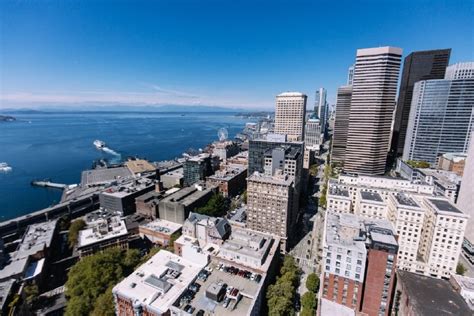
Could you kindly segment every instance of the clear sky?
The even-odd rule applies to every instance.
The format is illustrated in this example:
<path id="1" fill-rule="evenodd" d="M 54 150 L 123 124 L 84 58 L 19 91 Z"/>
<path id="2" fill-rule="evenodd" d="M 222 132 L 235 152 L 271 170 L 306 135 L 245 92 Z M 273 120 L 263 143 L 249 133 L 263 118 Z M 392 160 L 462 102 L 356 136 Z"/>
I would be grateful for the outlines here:
<path id="1" fill-rule="evenodd" d="M 60 0 L 56 1 L 0 0 L 0 108 L 47 105 L 98 104 L 196 104 L 251 108 L 273 108 L 275 95 L 284 91 L 300 91 L 308 94 L 310 105 L 314 100 L 314 91 L 319 87 L 326 87 L 330 104 L 335 102 L 335 90 L 346 81 L 347 68 L 353 63 L 356 49 L 377 46 L 397 46 L 403 48 L 405 55 L 416 50 L 452 48 L 451 63 L 462 61 L 474 61 L 474 12 L 472 0 L 423 1 L 419 0 L 401 1 L 236 1 L 215 0 L 175 1 L 82 1 Z"/>

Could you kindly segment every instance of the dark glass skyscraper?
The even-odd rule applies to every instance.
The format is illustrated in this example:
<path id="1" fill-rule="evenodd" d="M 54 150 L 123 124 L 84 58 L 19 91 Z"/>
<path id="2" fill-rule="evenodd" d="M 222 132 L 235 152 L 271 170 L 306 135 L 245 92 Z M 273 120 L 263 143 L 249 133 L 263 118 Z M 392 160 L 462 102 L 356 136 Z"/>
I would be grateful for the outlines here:
<path id="1" fill-rule="evenodd" d="M 451 49 L 440 49 L 438 50 L 417 51 L 410 54 L 405 58 L 395 115 L 395 119 L 390 150 L 390 156 L 393 162 L 394 158 L 403 154 L 412 99 L 414 86 L 416 82 L 423 80 L 438 79 L 443 79 L 445 75 L 446 69 L 449 63 Z"/>

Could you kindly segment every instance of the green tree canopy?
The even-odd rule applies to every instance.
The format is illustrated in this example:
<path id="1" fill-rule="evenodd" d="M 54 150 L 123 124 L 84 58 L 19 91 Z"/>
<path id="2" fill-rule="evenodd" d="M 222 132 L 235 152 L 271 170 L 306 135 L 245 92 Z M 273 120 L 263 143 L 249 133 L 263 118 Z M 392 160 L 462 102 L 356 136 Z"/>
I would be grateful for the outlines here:
<path id="1" fill-rule="evenodd" d="M 464 275 L 467 270 L 465 266 L 461 263 L 458 263 L 456 269 L 456 274 L 463 275 Z"/>
<path id="2" fill-rule="evenodd" d="M 267 302 L 269 315 L 276 316 L 294 315 L 295 311 L 293 305 L 295 297 L 296 289 L 298 285 L 299 275 L 299 270 L 295 263 L 294 258 L 290 256 L 285 256 L 280 272 L 280 278 L 279 276 L 274 284 L 270 285 L 267 291 Z"/>
<path id="3" fill-rule="evenodd" d="M 77 219 L 71 223 L 69 228 L 68 239 L 69 245 L 72 249 L 74 247 L 78 240 L 78 237 L 79 231 L 83 229 L 86 225 L 86 223 L 81 219 Z"/>
<path id="4" fill-rule="evenodd" d="M 419 161 L 413 160 L 410 160 L 406 161 L 406 163 L 413 168 L 428 168 L 430 167 L 430 163 L 426 161 Z"/>
<path id="5" fill-rule="evenodd" d="M 205 206 L 201 207 L 197 209 L 197 213 L 198 213 L 210 216 L 217 217 L 222 216 L 226 214 L 228 209 L 229 209 L 229 201 L 220 194 L 217 193 L 212 196 Z"/>
<path id="6" fill-rule="evenodd" d="M 306 282 L 306 288 L 310 291 L 314 293 L 317 293 L 319 289 L 320 281 L 318 276 L 316 273 L 312 273 L 308 275 Z"/>
<path id="7" fill-rule="evenodd" d="M 108 291 L 122 279 L 132 272 L 139 262 L 140 258 L 138 250 L 133 249 L 125 251 L 115 248 L 111 248 L 83 259 L 73 266 L 68 275 L 68 280 L 66 283 L 66 296 L 68 300 L 65 315 L 89 315 L 95 310 L 103 315 L 103 309 L 112 306 L 106 302 L 110 303 L 110 296 L 106 296 Z M 105 306 L 97 306 L 100 304 Z"/>

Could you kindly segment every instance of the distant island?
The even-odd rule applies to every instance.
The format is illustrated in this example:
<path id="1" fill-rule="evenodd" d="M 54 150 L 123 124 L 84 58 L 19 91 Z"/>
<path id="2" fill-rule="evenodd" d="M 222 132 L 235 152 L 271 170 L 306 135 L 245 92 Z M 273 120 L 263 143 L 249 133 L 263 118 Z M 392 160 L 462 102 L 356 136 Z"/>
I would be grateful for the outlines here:
<path id="1" fill-rule="evenodd" d="M 259 111 L 257 112 L 239 113 L 235 114 L 235 116 L 245 118 L 264 118 L 268 116 L 273 114 L 273 112 L 263 111 Z"/>
<path id="2" fill-rule="evenodd" d="M 9 122 L 16 121 L 16 118 L 12 116 L 0 115 L 0 122 Z"/>

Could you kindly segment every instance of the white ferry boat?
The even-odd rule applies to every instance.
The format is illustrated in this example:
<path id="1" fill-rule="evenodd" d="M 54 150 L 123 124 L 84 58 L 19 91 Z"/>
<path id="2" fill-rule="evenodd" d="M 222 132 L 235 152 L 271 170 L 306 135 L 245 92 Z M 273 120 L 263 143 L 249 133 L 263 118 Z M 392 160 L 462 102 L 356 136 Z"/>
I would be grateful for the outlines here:
<path id="1" fill-rule="evenodd" d="M 3 162 L 1 163 L 0 164 L 0 172 L 8 172 L 12 171 L 12 168 L 10 166 L 9 167 L 7 163 Z"/>
<path id="2" fill-rule="evenodd" d="M 100 140 L 95 140 L 93 143 L 96 148 L 100 150 L 104 148 L 106 146 L 105 142 L 104 142 Z"/>

